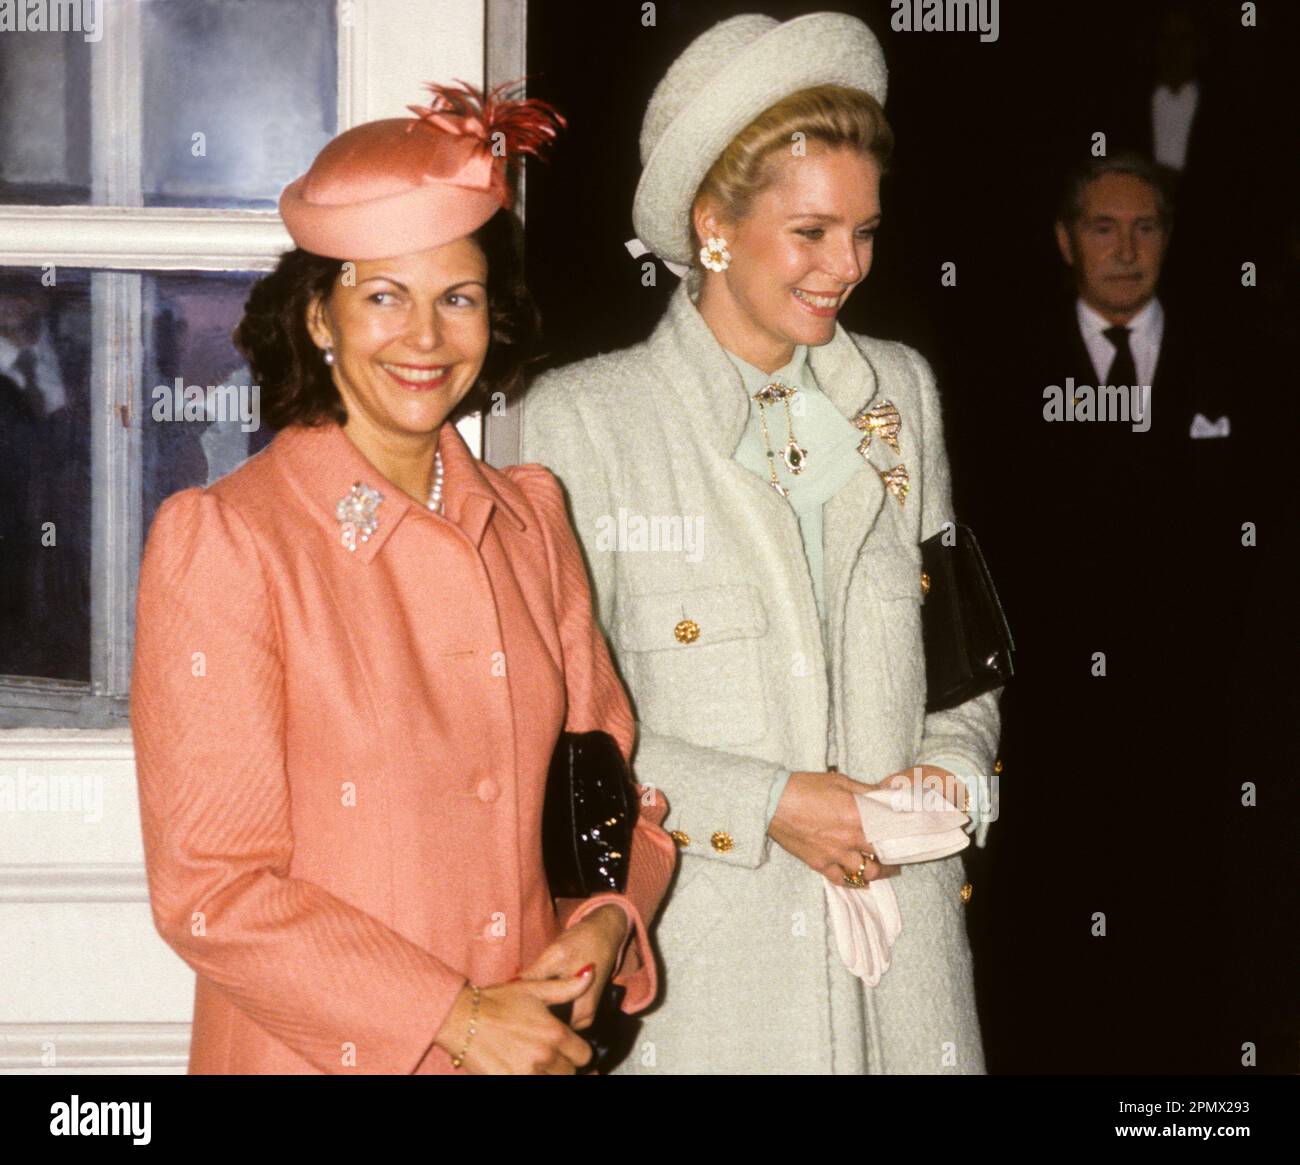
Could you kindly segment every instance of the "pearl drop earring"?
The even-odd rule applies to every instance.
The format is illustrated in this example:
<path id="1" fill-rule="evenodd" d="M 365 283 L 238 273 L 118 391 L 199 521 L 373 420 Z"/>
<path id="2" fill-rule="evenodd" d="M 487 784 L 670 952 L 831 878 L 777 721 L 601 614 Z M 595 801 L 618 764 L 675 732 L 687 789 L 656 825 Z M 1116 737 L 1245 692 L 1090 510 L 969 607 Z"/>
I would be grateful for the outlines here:
<path id="1" fill-rule="evenodd" d="M 328 345 L 323 349 L 323 357 L 324 363 L 328 366 L 333 366 L 335 363 L 335 354 L 332 346 Z"/>

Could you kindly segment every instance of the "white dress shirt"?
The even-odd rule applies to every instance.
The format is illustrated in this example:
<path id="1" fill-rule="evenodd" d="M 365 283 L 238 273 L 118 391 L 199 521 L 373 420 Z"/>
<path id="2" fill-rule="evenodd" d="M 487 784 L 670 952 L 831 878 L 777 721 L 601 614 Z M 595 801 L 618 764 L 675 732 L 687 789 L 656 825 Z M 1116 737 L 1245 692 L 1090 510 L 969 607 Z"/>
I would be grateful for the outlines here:
<path id="1" fill-rule="evenodd" d="M 46 330 L 42 329 L 40 336 L 35 344 L 31 346 L 35 360 L 36 387 L 41 393 L 44 400 L 45 416 L 67 405 L 67 397 L 56 350 Z M 15 366 L 23 350 L 6 337 L 0 335 L 0 373 L 17 383 L 24 389 L 30 388 L 23 375 Z"/>
<path id="2" fill-rule="evenodd" d="M 1151 384 L 1159 357 L 1163 334 L 1164 312 L 1159 300 L 1155 296 L 1125 325 L 1130 329 L 1129 344 L 1141 390 L 1137 416 L 1145 415 Z M 1103 384 L 1117 350 L 1103 332 L 1114 325 L 1079 298 L 1076 303 L 1078 325 L 1093 368 L 1097 384 Z"/>
<path id="3" fill-rule="evenodd" d="M 1189 81 L 1175 94 L 1168 86 L 1160 85 L 1153 91 L 1151 105 L 1154 152 L 1155 161 L 1178 170 L 1183 170 L 1191 130 L 1199 99 L 1199 89 L 1196 81 Z"/>

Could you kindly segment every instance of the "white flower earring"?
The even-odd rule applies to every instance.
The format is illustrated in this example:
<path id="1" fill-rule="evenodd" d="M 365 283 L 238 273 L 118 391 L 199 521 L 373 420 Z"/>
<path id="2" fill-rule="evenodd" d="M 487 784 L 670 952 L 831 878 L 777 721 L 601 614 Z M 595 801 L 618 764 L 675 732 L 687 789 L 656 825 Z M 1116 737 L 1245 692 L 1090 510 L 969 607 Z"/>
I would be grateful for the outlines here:
<path id="1" fill-rule="evenodd" d="M 335 363 L 335 355 L 332 345 L 326 345 L 323 351 L 323 357 L 324 363 L 328 366 L 333 366 Z"/>
<path id="2" fill-rule="evenodd" d="M 700 250 L 699 255 L 702 265 L 710 270 L 717 272 L 725 271 L 730 264 L 731 256 L 725 238 L 718 236 L 711 236 L 706 241 L 704 246 Z"/>

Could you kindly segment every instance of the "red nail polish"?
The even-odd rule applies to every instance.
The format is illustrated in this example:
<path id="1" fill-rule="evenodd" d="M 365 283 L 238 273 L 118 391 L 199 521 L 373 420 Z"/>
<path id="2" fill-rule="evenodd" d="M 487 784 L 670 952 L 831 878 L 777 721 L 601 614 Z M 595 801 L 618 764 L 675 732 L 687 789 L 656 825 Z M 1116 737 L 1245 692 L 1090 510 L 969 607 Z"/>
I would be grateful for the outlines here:
<path id="1" fill-rule="evenodd" d="M 590 963 L 579 970 L 575 977 L 580 978 L 587 976 L 593 973 L 595 968 L 595 963 Z"/>

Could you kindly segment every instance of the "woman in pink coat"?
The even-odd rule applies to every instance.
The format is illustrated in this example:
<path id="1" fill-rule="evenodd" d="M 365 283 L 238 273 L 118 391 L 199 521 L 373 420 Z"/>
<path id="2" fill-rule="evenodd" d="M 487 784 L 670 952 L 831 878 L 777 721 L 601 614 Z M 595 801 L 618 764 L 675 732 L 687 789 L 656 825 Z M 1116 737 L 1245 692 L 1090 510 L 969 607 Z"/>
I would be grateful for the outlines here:
<path id="1" fill-rule="evenodd" d="M 141 568 L 131 710 L 152 907 L 158 931 L 197 973 L 191 1073 L 573 1073 L 591 1057 L 583 1030 L 610 975 L 626 986 L 625 1012 L 643 1010 L 657 993 L 647 929 L 672 873 L 675 847 L 659 826 L 667 806 L 644 789 L 625 893 L 552 904 L 541 857 L 541 811 L 549 762 L 560 731 L 606 730 L 630 758 L 634 719 L 592 616 L 587 578 L 555 478 L 536 464 L 496 470 L 474 459 L 450 419 L 515 383 L 531 317 L 518 273 L 506 162 L 490 149 L 499 132 L 516 158 L 555 134 L 550 113 L 532 102 L 483 102 L 433 85 L 434 103 L 418 117 L 368 123 L 337 137 L 281 199 L 281 212 L 298 246 L 253 292 L 237 335 L 261 384 L 265 420 L 281 430 L 270 447 L 212 486 L 178 492 L 158 510 Z M 548 1009 L 574 1000 L 570 1028 Z"/>

